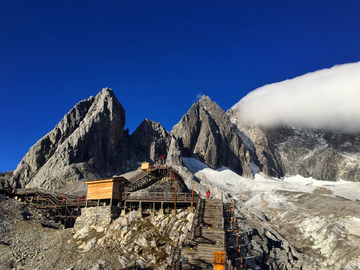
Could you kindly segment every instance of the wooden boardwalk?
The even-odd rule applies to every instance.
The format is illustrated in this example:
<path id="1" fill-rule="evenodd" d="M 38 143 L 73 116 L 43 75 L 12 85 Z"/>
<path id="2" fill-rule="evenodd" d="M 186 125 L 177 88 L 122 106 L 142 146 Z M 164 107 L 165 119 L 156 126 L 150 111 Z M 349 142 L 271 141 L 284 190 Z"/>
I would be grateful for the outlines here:
<path id="1" fill-rule="evenodd" d="M 76 218 L 81 215 L 81 208 L 89 206 L 96 206 L 97 202 L 90 201 L 86 201 L 86 198 L 82 197 L 73 196 L 55 192 L 48 190 L 43 190 L 35 188 L 30 189 L 17 189 L 10 192 L 5 193 L 13 197 L 14 197 L 23 202 L 33 204 L 37 208 L 47 210 L 51 216 L 54 216 L 55 220 L 59 221 L 67 227 L 72 227 L 75 222 Z"/>
<path id="2" fill-rule="evenodd" d="M 200 204 L 200 208 L 198 213 L 197 222 L 193 229 L 192 237 L 185 246 L 181 249 L 181 253 L 179 261 L 182 266 L 173 268 L 177 269 L 213 269 L 213 251 L 225 251 L 224 246 L 224 238 L 225 236 L 222 223 L 223 222 L 222 209 L 222 201 L 215 199 L 204 200 Z"/>
<path id="3" fill-rule="evenodd" d="M 69 195 L 56 192 L 49 190 L 45 190 L 34 188 L 30 189 L 19 189 L 13 194 L 16 196 L 22 201 L 34 204 L 39 208 L 48 208 L 69 207 L 86 207 L 87 203 L 86 202 L 86 198 Z M 95 203 L 89 201 L 87 206 L 95 206 Z"/>

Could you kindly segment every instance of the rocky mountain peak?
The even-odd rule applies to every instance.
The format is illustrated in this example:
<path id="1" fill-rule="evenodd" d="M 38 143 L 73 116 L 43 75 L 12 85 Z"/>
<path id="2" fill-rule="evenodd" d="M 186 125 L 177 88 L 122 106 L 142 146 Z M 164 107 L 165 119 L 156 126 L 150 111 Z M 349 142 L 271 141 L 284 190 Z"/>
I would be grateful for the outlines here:
<path id="1" fill-rule="evenodd" d="M 155 135 L 162 135 L 160 136 L 165 137 L 169 136 L 169 132 L 165 129 L 162 126 L 159 122 L 153 121 L 146 118 L 139 126 L 135 131 L 136 132 L 140 131 L 138 130 L 143 130 L 147 131 L 147 134 L 150 135 L 154 134 Z"/>
<path id="2" fill-rule="evenodd" d="M 73 107 L 55 127 L 55 128 L 38 141 L 29 151 L 24 157 L 14 172 L 11 185 L 21 187 L 41 187 L 55 190 L 64 187 L 81 179 L 91 179 L 125 171 L 132 164 L 136 164 L 135 158 L 128 146 L 128 137 L 124 136 L 125 116 L 125 111 L 111 89 L 105 88 L 94 97 L 90 97 L 86 100 L 81 101 Z"/>
<path id="3" fill-rule="evenodd" d="M 209 96 L 204 95 L 199 99 L 198 103 L 200 103 L 204 105 L 207 105 L 212 103 L 213 102 Z"/>
<path id="4" fill-rule="evenodd" d="M 201 107 L 210 114 L 214 114 L 214 118 L 218 118 L 217 116 L 223 115 L 224 113 L 224 112 L 216 102 L 212 101 L 210 97 L 203 95 L 198 102 L 193 105 L 203 106 Z"/>
<path id="5" fill-rule="evenodd" d="M 195 157 L 206 163 L 212 168 L 216 169 L 226 165 L 239 174 L 254 177 L 248 163 L 252 157 L 248 154 L 246 154 L 246 150 L 241 138 L 234 129 L 230 119 L 220 107 L 207 96 L 203 96 L 198 102 L 192 105 L 188 112 L 184 115 L 179 123 L 174 126 L 170 134 L 176 142 L 170 144 L 174 147 L 179 147 L 178 151 L 170 148 L 169 153 L 179 153 L 183 157 Z M 175 156 L 173 160 L 179 160 Z"/>
<path id="6" fill-rule="evenodd" d="M 147 161 L 151 163 L 155 163 L 160 161 L 160 156 L 166 156 L 167 150 L 170 144 L 170 135 L 168 131 L 163 128 L 159 122 L 152 121 L 148 119 L 145 119 L 134 132 L 130 137 L 130 144 L 132 149 L 136 156 L 139 161 Z"/>

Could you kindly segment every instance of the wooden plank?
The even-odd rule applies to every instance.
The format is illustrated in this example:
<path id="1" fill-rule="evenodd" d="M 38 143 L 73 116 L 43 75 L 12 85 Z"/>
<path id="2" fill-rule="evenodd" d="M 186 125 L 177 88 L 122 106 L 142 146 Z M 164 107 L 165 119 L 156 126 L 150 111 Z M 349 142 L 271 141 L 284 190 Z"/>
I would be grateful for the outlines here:
<path id="1" fill-rule="evenodd" d="M 226 257 L 226 252 L 220 251 L 213 251 L 213 264 L 216 265 L 225 265 L 225 259 L 226 261 L 225 255 Z M 223 269 L 225 268 L 220 268 Z"/>

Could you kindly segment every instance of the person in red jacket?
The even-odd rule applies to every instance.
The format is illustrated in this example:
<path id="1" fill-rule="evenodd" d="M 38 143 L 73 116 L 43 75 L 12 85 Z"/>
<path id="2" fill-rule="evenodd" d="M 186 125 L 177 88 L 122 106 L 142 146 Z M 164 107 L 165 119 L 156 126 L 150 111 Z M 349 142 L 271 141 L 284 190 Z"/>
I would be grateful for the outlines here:
<path id="1" fill-rule="evenodd" d="M 161 165 L 165 164 L 164 163 L 164 156 L 162 154 L 160 157 L 161 161 Z"/>
<path id="2" fill-rule="evenodd" d="M 211 198 L 210 197 L 210 190 L 207 190 L 206 195 L 207 195 L 207 199 Z"/>

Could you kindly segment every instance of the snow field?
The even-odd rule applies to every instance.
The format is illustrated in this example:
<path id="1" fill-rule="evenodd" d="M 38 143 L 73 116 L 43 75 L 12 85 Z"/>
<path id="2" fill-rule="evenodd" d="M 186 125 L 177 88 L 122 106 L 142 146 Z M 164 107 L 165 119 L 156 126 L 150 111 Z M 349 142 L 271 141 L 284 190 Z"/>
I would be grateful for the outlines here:
<path id="1" fill-rule="evenodd" d="M 318 180 L 311 178 L 306 178 L 300 175 L 283 177 L 283 179 L 279 179 L 266 176 L 261 173 L 255 174 L 255 178 L 253 180 L 242 177 L 231 171 L 228 167 L 223 167 L 217 170 L 214 170 L 210 168 L 205 164 L 193 158 L 183 158 L 183 161 L 190 171 L 195 174 L 195 176 L 201 179 L 206 180 L 219 187 L 235 195 L 245 191 L 250 191 L 255 195 L 268 191 L 283 190 L 283 191 L 304 192 L 311 193 L 318 188 L 325 188 L 330 191 L 328 196 L 337 196 L 352 200 L 360 200 L 360 183 L 340 180 L 341 181 L 328 181 Z M 252 166 L 253 171 L 257 171 L 255 163 Z"/>

